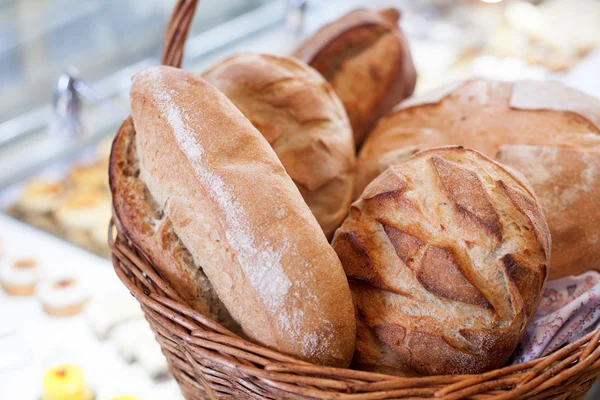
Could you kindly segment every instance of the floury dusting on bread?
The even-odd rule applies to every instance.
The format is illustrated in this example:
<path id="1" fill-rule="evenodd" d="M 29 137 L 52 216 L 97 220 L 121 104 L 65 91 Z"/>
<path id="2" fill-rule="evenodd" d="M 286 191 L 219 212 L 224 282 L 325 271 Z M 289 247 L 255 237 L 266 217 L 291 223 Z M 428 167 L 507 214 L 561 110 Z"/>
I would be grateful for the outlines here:
<path id="1" fill-rule="evenodd" d="M 283 252 L 294 252 L 293 245 L 288 242 L 276 252 L 269 243 L 253 237 L 243 209 L 226 186 L 221 178 L 204 167 L 202 159 L 204 150 L 196 140 L 194 134 L 188 127 L 189 116 L 175 104 L 172 96 L 178 96 L 177 90 L 173 89 L 169 90 L 163 81 L 163 74 L 157 69 L 149 69 L 139 74 L 140 85 L 151 85 L 151 92 L 158 105 L 172 127 L 179 146 L 193 167 L 203 186 L 224 211 L 230 227 L 226 232 L 226 238 L 229 244 L 240 259 L 242 266 L 252 285 L 263 298 L 270 312 L 276 315 L 281 311 L 281 305 L 284 301 L 291 284 L 282 268 L 280 263 Z M 168 213 L 168 206 L 169 198 L 162 206 Z M 283 324 L 289 316 L 280 314 Z M 194 111 L 202 118 L 200 108 Z"/>
<path id="2" fill-rule="evenodd" d="M 246 335 L 254 341 L 288 354 L 317 363 L 338 366 L 347 366 L 351 359 L 355 338 L 355 322 L 349 288 L 340 263 L 299 192 L 265 139 L 229 100 L 201 78 L 174 68 L 155 67 L 135 75 L 132 90 L 132 108 L 135 148 L 139 162 L 139 180 L 147 189 L 176 238 L 180 240 L 181 251 L 193 258 L 196 268 L 201 267 L 222 302 Z M 182 288 L 188 291 L 201 284 L 188 261 L 184 260 Z M 116 213 L 120 211 L 119 188 L 114 186 Z M 127 221 L 127 212 L 118 217 Z"/>

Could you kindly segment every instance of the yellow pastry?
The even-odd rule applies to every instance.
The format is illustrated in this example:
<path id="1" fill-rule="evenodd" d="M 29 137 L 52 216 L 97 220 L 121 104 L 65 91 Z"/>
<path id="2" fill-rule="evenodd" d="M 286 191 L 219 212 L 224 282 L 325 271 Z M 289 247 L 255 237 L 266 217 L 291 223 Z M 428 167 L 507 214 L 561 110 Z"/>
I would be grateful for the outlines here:
<path id="1" fill-rule="evenodd" d="M 43 394 L 40 400 L 93 400 L 95 397 L 93 392 L 86 384 L 82 370 L 78 367 L 72 364 L 64 364 L 50 369 L 45 375 L 43 379 Z"/>

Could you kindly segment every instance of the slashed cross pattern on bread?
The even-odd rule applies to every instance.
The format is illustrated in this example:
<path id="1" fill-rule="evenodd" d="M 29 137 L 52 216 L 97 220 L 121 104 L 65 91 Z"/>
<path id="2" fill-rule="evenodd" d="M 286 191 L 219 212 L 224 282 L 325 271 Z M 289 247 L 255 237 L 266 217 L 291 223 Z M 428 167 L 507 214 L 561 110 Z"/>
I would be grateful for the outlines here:
<path id="1" fill-rule="evenodd" d="M 397 9 L 391 8 L 378 11 L 365 9 L 354 10 L 321 28 L 296 49 L 293 55 L 311 65 L 329 81 L 344 104 L 353 128 L 356 145 L 360 146 L 374 123 L 399 102 L 412 94 L 416 81 L 416 74 L 408 44 L 399 26 L 400 13 Z"/>
<path id="2" fill-rule="evenodd" d="M 405 161 L 417 150 L 440 145 L 463 145 L 476 150 L 522 172 L 531 183 L 546 215 L 553 239 L 552 260 L 549 275 L 552 279 L 600 268 L 600 134 L 600 101 L 557 82 L 522 81 L 511 83 L 475 79 L 467 81 L 452 83 L 426 94 L 406 100 L 378 122 L 359 153 L 354 197 L 358 197 L 367 184 L 388 167 Z"/>
<path id="3" fill-rule="evenodd" d="M 111 180 L 116 216 L 130 238 L 149 257 L 178 294 L 202 312 L 216 313 L 219 321 L 233 319 L 250 339 L 288 354 L 322 364 L 345 366 L 349 364 L 355 340 L 355 321 L 349 289 L 340 263 L 302 197 L 265 139 L 227 98 L 198 76 L 171 67 L 154 67 L 135 75 L 132 90 L 132 119 L 125 122 L 115 142 L 111 162 Z"/>
<path id="4" fill-rule="evenodd" d="M 355 154 L 352 130 L 343 106 L 331 87 L 318 72 L 300 61 L 287 57 L 280 57 L 264 54 L 239 53 L 225 59 L 202 74 L 203 78 L 223 92 L 263 135 L 271 145 L 301 193 L 328 238 L 332 237 L 334 231 L 344 219 L 351 201 L 355 166 Z"/>
<path id="5" fill-rule="evenodd" d="M 333 243 L 349 278 L 358 312 L 358 339 L 354 362 L 360 368 L 400 374 L 437 374 L 478 373 L 504 365 L 520 340 L 539 303 L 550 259 L 550 235 L 544 217 L 529 185 L 522 176 L 476 152 L 458 147 L 445 147 L 422 151 L 405 163 L 390 167 L 370 184 L 352 206 L 350 215 L 336 233 Z"/>

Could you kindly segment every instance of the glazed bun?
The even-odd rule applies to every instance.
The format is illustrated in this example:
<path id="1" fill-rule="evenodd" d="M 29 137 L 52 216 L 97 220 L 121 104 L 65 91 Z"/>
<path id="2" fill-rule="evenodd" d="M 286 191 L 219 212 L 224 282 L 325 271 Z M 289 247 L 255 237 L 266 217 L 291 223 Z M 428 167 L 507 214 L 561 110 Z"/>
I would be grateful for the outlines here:
<path id="1" fill-rule="evenodd" d="M 349 278 L 357 310 L 358 335 L 354 361 L 357 368 L 404 375 L 463 374 L 480 373 L 504 365 L 518 344 L 537 308 L 543 289 L 550 260 L 550 235 L 544 216 L 529 184 L 521 175 L 475 151 L 457 147 L 441 147 L 420 152 L 405 163 L 390 167 L 370 184 L 351 208 L 350 214 L 335 234 L 333 245 Z"/>

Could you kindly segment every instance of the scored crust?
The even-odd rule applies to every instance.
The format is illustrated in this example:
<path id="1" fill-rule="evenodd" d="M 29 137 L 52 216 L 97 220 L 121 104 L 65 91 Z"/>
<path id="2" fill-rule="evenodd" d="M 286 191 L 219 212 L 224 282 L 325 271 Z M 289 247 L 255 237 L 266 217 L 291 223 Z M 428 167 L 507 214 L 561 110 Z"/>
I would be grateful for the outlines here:
<path id="1" fill-rule="evenodd" d="M 549 276 L 556 278 L 599 268 L 596 242 L 600 236 L 600 216 L 597 211 L 595 190 L 599 186 L 586 183 L 599 179 L 591 171 L 596 164 L 593 160 L 600 152 L 600 101 L 556 82 L 539 82 L 527 81 L 511 83 L 475 79 L 448 85 L 433 92 L 405 101 L 380 120 L 361 149 L 358 159 L 354 198 L 358 197 L 367 185 L 389 166 L 403 163 L 418 149 L 446 145 L 463 145 L 480 151 L 490 157 L 496 157 L 501 146 L 510 145 L 502 151 L 502 162 L 521 171 L 532 184 L 548 219 L 553 238 L 553 261 Z M 522 151 L 512 156 L 507 153 L 523 145 L 556 149 L 543 154 L 553 157 L 543 160 L 539 159 L 543 152 Z M 565 208 L 557 206 L 559 198 L 569 197 L 569 214 L 573 218 L 565 218 Z M 560 149 L 569 149 L 571 156 L 565 158 Z M 544 174 L 553 162 L 552 174 Z M 586 168 L 577 160 L 589 162 Z"/>
<path id="2" fill-rule="evenodd" d="M 318 73 L 307 65 L 289 57 L 280 57 L 263 54 L 238 53 L 223 60 L 201 75 L 227 96 L 265 137 L 276 153 L 329 239 L 345 217 L 351 201 L 355 163 L 355 154 L 352 131 L 343 106 L 331 87 Z"/>
<path id="3" fill-rule="evenodd" d="M 416 74 L 408 44 L 398 25 L 400 13 L 397 9 L 392 8 L 379 11 L 363 9 L 354 10 L 321 28 L 296 49 L 293 55 L 309 64 L 323 75 L 332 85 L 345 107 L 353 129 L 356 147 L 360 146 L 374 123 L 400 101 L 412 94 L 416 81 Z"/>
<path id="4" fill-rule="evenodd" d="M 441 147 L 418 153 L 405 163 L 389 168 L 371 183 L 352 206 L 350 215 L 337 231 L 332 243 L 350 280 L 358 316 L 358 336 L 354 364 L 359 368 L 409 375 L 460 374 L 480 373 L 504 365 L 518 344 L 537 308 L 546 279 L 546 271 L 550 261 L 550 234 L 542 212 L 528 184 L 508 169 L 477 152 L 459 147 Z"/>

